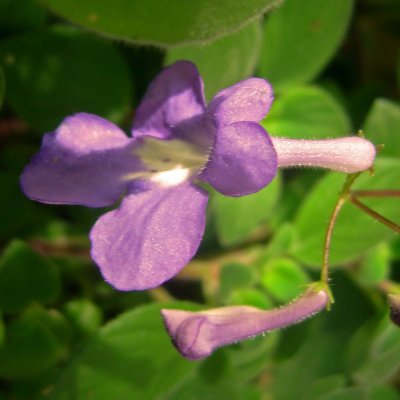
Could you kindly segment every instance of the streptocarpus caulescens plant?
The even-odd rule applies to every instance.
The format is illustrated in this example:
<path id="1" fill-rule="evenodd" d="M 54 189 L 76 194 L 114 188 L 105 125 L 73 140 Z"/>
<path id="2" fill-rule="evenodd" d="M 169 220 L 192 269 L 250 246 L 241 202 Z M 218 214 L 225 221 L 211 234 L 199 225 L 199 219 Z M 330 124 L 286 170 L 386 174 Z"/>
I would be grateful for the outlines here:
<path id="1" fill-rule="evenodd" d="M 206 106 L 202 80 L 195 66 L 191 62 L 181 61 L 163 70 L 154 80 L 136 111 L 131 137 L 127 137 L 117 126 L 95 115 L 82 113 L 67 117 L 55 131 L 44 136 L 41 150 L 24 170 L 20 181 L 23 192 L 33 200 L 53 204 L 77 204 L 92 207 L 110 206 L 124 195 L 120 206 L 99 218 L 90 232 L 91 254 L 106 281 L 120 290 L 142 290 L 158 286 L 175 275 L 191 260 L 198 248 L 204 232 L 206 206 L 209 194 L 196 183 L 207 183 L 225 196 L 242 196 L 257 192 L 271 182 L 275 175 L 278 167 L 302 166 L 319 167 L 347 173 L 362 171 L 371 168 L 375 155 L 375 146 L 359 136 L 324 140 L 295 140 L 270 137 L 259 123 L 268 112 L 273 100 L 272 88 L 268 82 L 259 78 L 250 78 L 221 91 Z"/>

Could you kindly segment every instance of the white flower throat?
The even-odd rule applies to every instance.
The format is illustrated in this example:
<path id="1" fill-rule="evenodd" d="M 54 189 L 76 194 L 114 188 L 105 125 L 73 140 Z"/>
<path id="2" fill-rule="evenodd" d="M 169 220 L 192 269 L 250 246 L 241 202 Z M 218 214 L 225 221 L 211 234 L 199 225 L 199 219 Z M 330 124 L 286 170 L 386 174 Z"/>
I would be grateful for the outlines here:
<path id="1" fill-rule="evenodd" d="M 162 186 L 167 187 L 175 186 L 183 182 L 202 168 L 207 161 L 208 155 L 198 147 L 186 141 L 177 139 L 167 140 L 162 140 L 150 137 L 141 138 L 141 144 L 133 149 L 133 154 L 138 157 L 146 168 L 146 171 L 129 175 L 128 179 L 144 177 Z"/>

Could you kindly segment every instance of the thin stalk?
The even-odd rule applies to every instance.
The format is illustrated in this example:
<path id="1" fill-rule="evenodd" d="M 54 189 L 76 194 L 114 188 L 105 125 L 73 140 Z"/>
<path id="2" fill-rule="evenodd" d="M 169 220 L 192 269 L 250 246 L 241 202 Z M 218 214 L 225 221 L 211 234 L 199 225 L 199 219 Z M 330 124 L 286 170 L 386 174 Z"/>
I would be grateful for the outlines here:
<path id="1" fill-rule="evenodd" d="M 354 197 L 400 197 L 400 190 L 356 190 L 351 192 Z"/>
<path id="2" fill-rule="evenodd" d="M 321 273 L 321 281 L 328 285 L 329 277 L 329 258 L 333 232 L 336 221 L 340 211 L 347 200 L 348 200 L 353 204 L 373 218 L 398 233 L 400 233 L 400 226 L 394 223 L 372 209 L 357 199 L 357 197 L 396 197 L 400 196 L 400 190 L 361 190 L 351 191 L 351 186 L 361 173 L 361 172 L 349 174 L 340 193 L 339 198 L 331 215 L 325 237 L 324 245 L 323 262 Z"/>
<path id="3" fill-rule="evenodd" d="M 372 209 L 363 203 L 361 202 L 351 193 L 349 197 L 349 199 L 353 204 L 373 218 L 380 222 L 391 229 L 397 233 L 400 233 L 400 226 L 394 223 Z"/>
<path id="4" fill-rule="evenodd" d="M 325 237 L 324 245 L 323 264 L 321 272 L 321 281 L 327 285 L 328 285 L 329 281 L 329 258 L 332 239 L 335 224 L 340 211 L 343 205 L 345 204 L 346 198 L 344 195 L 341 195 L 338 200 L 331 216 L 329 222 Z"/>
<path id="5" fill-rule="evenodd" d="M 345 203 L 349 194 L 351 186 L 361 173 L 360 171 L 356 173 L 347 175 L 345 182 L 339 195 L 339 198 L 331 215 L 325 237 L 323 253 L 323 264 L 321 272 L 321 281 L 328 286 L 329 282 L 329 259 L 330 251 L 334 228 L 337 218 L 341 209 Z"/>

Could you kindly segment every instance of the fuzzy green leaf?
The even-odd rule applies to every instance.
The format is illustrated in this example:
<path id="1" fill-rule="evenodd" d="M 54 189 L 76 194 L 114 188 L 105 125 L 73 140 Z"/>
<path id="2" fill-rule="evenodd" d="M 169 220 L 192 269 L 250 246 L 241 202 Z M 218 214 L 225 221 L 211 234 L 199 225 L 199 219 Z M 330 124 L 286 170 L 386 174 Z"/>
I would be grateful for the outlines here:
<path id="1" fill-rule="evenodd" d="M 57 14 L 75 23 L 97 32 L 117 39 L 124 40 L 139 44 L 150 44 L 164 47 L 188 43 L 203 43 L 236 31 L 277 4 L 277 0 L 249 0 L 245 1 L 229 0 L 221 0 L 217 2 L 212 0 L 183 1 L 177 0 L 148 0 L 144 2 L 138 1 L 115 0 L 111 3 L 107 0 L 85 0 L 84 2 L 76 0 L 45 0 L 46 4 Z"/>
<path id="2" fill-rule="evenodd" d="M 316 86 L 301 86 L 288 89 L 280 96 L 274 102 L 270 112 L 263 121 L 262 124 L 271 135 L 294 138 L 320 138 L 333 137 L 347 135 L 351 132 L 351 127 L 349 119 L 346 113 L 342 107 L 333 96 L 323 89 Z"/>
<path id="3" fill-rule="evenodd" d="M 265 26 L 263 51 L 261 55 L 260 70 L 261 75 L 271 81 L 277 91 L 289 86 L 310 81 L 322 70 L 338 48 L 349 25 L 353 4 L 352 0 L 323 1 L 319 0 L 286 0 L 282 7 L 268 17 Z"/>
<path id="4" fill-rule="evenodd" d="M 241 31 L 219 39 L 209 44 L 201 45 L 190 45 L 169 49 L 166 56 L 165 64 L 167 65 L 179 60 L 189 60 L 196 64 L 204 80 L 206 97 L 210 99 L 220 90 L 248 77 L 254 73 L 255 67 L 258 60 L 262 33 L 260 20 L 256 20 Z"/>
<path id="5" fill-rule="evenodd" d="M 215 212 L 217 235 L 222 244 L 229 246 L 239 243 L 247 238 L 250 233 L 268 219 L 272 214 L 280 193 L 280 179 L 278 174 L 273 181 L 269 185 L 258 192 L 247 196 L 237 197 L 227 197 L 215 192 L 212 198 L 212 210 Z"/>
<path id="6" fill-rule="evenodd" d="M 167 398 L 167 394 L 191 375 L 198 365 L 183 358 L 173 346 L 164 328 L 160 313 L 161 304 L 155 304 L 135 309 L 123 314 L 100 330 L 98 335 L 92 337 L 66 368 L 60 379 L 53 388 L 49 396 L 51 400 L 88 399 L 94 400 L 113 399 L 144 399 L 149 400 Z M 169 303 L 163 308 L 193 309 L 195 306 L 182 303 Z"/>
<path id="7" fill-rule="evenodd" d="M 399 157 L 400 155 L 400 137 L 399 133 L 400 129 L 400 106 L 394 102 L 384 99 L 376 99 L 366 119 L 364 126 L 364 132 L 367 138 L 377 144 L 383 144 L 384 146 L 380 153 L 384 156 Z"/>
<path id="8" fill-rule="evenodd" d="M 86 112 L 93 113 L 114 121 L 120 121 L 130 107 L 132 85 L 127 67 L 122 57 L 116 49 L 108 43 L 76 30 L 57 27 L 52 29 L 31 32 L 6 39 L 0 45 L 0 61 L 3 65 L 8 87 L 7 100 L 21 118 L 43 133 L 53 129 L 69 114 L 77 112 Z"/>

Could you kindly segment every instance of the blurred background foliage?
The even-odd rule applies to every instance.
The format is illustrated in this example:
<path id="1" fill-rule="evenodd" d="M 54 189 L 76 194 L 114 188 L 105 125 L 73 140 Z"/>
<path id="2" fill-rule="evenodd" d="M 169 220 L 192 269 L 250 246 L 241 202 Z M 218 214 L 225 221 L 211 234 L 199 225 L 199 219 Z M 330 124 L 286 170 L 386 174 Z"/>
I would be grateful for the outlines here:
<path id="1" fill-rule="evenodd" d="M 136 107 L 150 81 L 162 67 L 182 58 L 195 62 L 204 78 L 207 99 L 223 88 L 254 74 L 269 80 L 275 88 L 275 102 L 263 125 L 271 135 L 299 138 L 322 138 L 348 135 L 360 129 L 376 144 L 385 144 L 377 160 L 374 177 L 365 173 L 355 185 L 363 189 L 400 189 L 400 4 L 398 0 L 198 0 L 194 1 L 162 0 L 135 1 L 119 0 L 0 0 L 0 399 L 39 399 L 250 400 L 286 399 L 311 400 L 400 400 L 400 330 L 389 323 L 385 292 L 400 293 L 400 238 L 348 203 L 337 222 L 332 248 L 332 287 L 335 299 L 332 310 L 300 325 L 222 349 L 202 362 L 188 362 L 177 353 L 165 332 L 158 312 L 161 307 L 196 309 L 244 303 L 267 309 L 285 303 L 300 293 L 307 283 L 318 278 L 325 229 L 344 178 L 343 174 L 304 170 L 284 171 L 268 187 L 254 195 L 233 199 L 212 193 L 206 236 L 198 255 L 180 275 L 162 287 L 145 292 L 120 293 L 105 284 L 89 256 L 88 230 L 102 211 L 76 207 L 48 206 L 29 201 L 21 193 L 17 182 L 24 165 L 38 149 L 44 133 L 54 130 L 65 116 L 80 111 L 95 113 L 116 122 L 128 132 Z M 370 199 L 367 204 L 393 221 L 400 221 L 400 206 L 397 198 Z"/>

